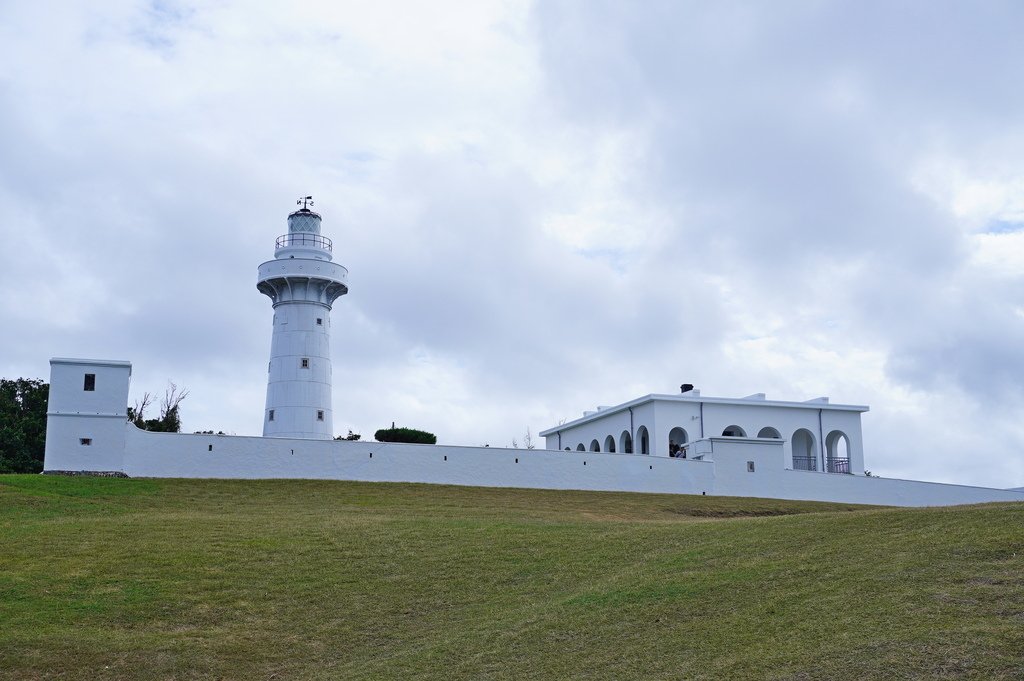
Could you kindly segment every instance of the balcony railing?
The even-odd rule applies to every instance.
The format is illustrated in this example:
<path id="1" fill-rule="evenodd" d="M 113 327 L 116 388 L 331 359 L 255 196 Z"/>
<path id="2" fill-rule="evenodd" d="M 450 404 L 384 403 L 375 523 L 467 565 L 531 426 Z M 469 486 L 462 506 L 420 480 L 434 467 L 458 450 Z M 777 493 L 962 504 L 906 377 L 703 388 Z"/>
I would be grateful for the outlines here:
<path id="1" fill-rule="evenodd" d="M 330 239 L 317 234 L 297 232 L 281 235 L 276 240 L 275 249 L 290 247 L 300 247 L 319 248 L 331 252 L 332 250 L 332 242 Z"/>
<path id="2" fill-rule="evenodd" d="M 817 470 L 815 457 L 805 457 L 793 456 L 793 469 L 796 470 L 815 471 Z"/>
<path id="3" fill-rule="evenodd" d="M 850 462 L 849 458 L 829 458 L 826 462 L 828 472 L 833 473 L 841 473 L 850 474 Z"/>

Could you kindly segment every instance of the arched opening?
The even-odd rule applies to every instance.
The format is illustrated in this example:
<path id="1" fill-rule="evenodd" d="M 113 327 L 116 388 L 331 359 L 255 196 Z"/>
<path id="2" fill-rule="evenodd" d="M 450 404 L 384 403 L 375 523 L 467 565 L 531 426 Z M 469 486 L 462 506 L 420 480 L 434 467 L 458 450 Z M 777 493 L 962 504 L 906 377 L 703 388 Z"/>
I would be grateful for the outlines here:
<path id="1" fill-rule="evenodd" d="M 731 425 L 723 429 L 722 436 L 729 437 L 746 437 L 746 432 L 739 426 L 735 425 Z"/>
<path id="2" fill-rule="evenodd" d="M 637 439 L 639 444 L 640 454 L 647 455 L 650 453 L 649 446 L 649 436 L 648 431 L 645 426 L 640 426 L 637 430 Z"/>
<path id="3" fill-rule="evenodd" d="M 808 429 L 799 429 L 793 433 L 791 440 L 793 463 L 793 469 L 798 470 L 817 471 L 817 462 L 816 443 L 814 435 Z"/>
<path id="4" fill-rule="evenodd" d="M 571 451 L 570 447 L 565 447 L 565 451 Z"/>
<path id="5" fill-rule="evenodd" d="M 600 452 L 600 445 L 597 439 L 593 439 L 590 446 L 590 451 L 595 452 Z"/>
<path id="6" fill-rule="evenodd" d="M 612 435 L 608 435 L 605 440 L 605 451 L 611 453 L 615 453 L 616 449 L 615 439 Z"/>
<path id="7" fill-rule="evenodd" d="M 619 448 L 622 453 L 631 454 L 633 453 L 632 438 L 629 431 L 624 430 L 620 436 L 620 446 Z"/>
<path id="8" fill-rule="evenodd" d="M 685 450 L 682 449 L 682 445 L 688 444 L 688 435 L 685 429 L 678 427 L 673 427 L 669 434 L 669 456 L 674 457 L 685 456 Z"/>
<path id="9" fill-rule="evenodd" d="M 836 473 L 851 473 L 849 453 L 850 448 L 848 436 L 840 430 L 834 430 L 829 433 L 825 440 L 826 448 L 826 471 Z"/>
<path id="10" fill-rule="evenodd" d="M 762 438 L 781 439 L 781 436 L 778 430 L 772 427 L 764 427 L 759 430 L 757 436 L 758 438 Z"/>
<path id="11" fill-rule="evenodd" d="M 576 449 L 576 451 L 586 451 L 586 447 L 583 443 L 579 443 Z"/>

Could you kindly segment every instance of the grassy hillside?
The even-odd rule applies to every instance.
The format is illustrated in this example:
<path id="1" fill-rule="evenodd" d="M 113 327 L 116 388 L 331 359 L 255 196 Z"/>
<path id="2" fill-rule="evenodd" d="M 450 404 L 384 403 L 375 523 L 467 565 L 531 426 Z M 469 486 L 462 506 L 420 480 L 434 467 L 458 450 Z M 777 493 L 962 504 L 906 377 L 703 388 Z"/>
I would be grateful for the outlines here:
<path id="1" fill-rule="evenodd" d="M 1024 678 L 1024 505 L 1003 504 L 931 510 L 868 509 L 845 505 L 727 498 L 297 481 L 175 481 L 0 476 L 0 679 L 55 678 L 81 679 L 154 678 L 525 679 L 775 678 L 780 679 Z"/>

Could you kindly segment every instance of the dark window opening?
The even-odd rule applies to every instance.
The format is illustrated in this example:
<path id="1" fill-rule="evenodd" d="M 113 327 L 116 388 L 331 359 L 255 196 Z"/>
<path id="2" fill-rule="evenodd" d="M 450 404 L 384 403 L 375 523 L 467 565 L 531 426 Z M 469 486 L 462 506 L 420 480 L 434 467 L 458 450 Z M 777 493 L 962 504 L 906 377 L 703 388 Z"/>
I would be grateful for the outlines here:
<path id="1" fill-rule="evenodd" d="M 317 318 L 316 320 L 316 324 L 321 326 L 323 325 L 323 321 L 322 318 Z"/>
<path id="2" fill-rule="evenodd" d="M 747 461 L 747 471 L 750 472 L 755 472 L 755 463 L 752 461 Z"/>
<path id="3" fill-rule="evenodd" d="M 91 446 L 92 442 L 92 438 L 80 438 L 80 445 L 85 446 Z"/>
<path id="4" fill-rule="evenodd" d="M 309 368 L 309 359 L 307 358 L 302 358 L 301 361 L 301 368 Z"/>
<path id="5" fill-rule="evenodd" d="M 211 444 L 209 445 L 208 446 L 208 451 L 213 451 L 213 445 Z"/>
<path id="6" fill-rule="evenodd" d="M 319 421 L 323 421 L 324 419 L 324 411 L 322 410 L 318 410 L 317 413 L 317 420 Z"/>
<path id="7" fill-rule="evenodd" d="M 84 391 L 95 391 L 95 374 L 90 374 L 88 373 L 84 375 Z"/>
<path id="8" fill-rule="evenodd" d="M 275 419 L 275 410 L 271 409 L 269 412 L 268 417 L 268 421 L 274 421 Z"/>

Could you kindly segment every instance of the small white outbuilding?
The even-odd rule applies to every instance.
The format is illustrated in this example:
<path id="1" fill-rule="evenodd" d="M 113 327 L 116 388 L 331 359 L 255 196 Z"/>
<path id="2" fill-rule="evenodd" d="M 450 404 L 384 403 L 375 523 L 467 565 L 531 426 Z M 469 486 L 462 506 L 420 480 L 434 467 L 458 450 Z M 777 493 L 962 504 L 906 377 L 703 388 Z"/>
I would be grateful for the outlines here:
<path id="1" fill-rule="evenodd" d="M 123 471 L 126 436 L 127 402 L 131 372 L 131 363 L 127 361 L 65 358 L 52 358 L 50 362 L 51 367 L 45 447 L 45 470 L 88 471 L 96 473 L 119 473 Z"/>

